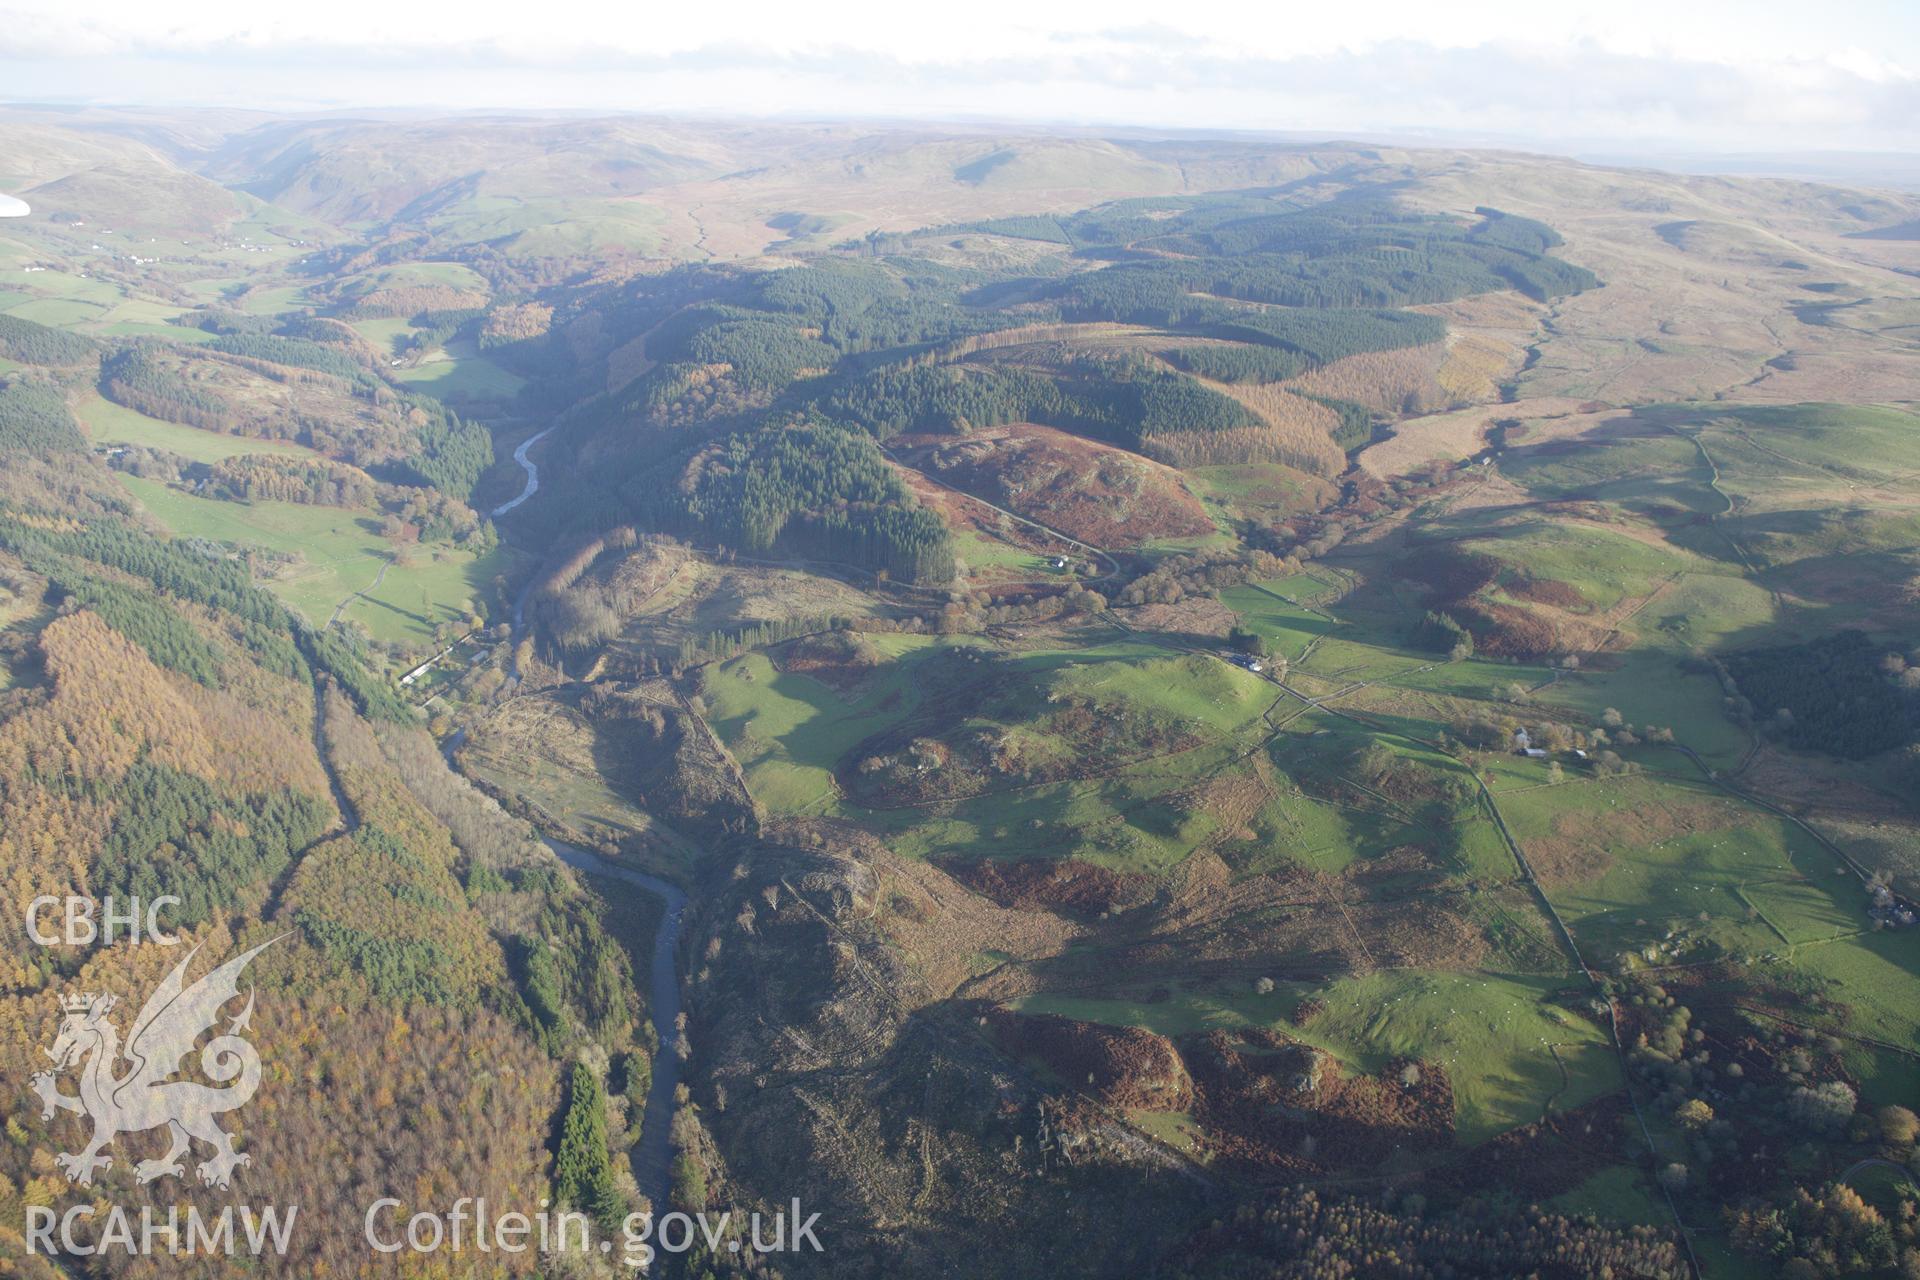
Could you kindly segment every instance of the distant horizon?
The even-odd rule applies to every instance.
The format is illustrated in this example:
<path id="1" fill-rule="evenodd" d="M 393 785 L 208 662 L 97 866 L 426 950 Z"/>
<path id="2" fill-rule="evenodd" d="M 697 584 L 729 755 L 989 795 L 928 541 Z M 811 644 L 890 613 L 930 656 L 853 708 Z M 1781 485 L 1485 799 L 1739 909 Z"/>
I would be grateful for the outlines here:
<path id="1" fill-rule="evenodd" d="M 1699 176 L 1762 177 L 1830 183 L 1848 183 L 1920 190 L 1920 140 L 1910 150 L 1878 147 L 1791 147 L 1760 149 L 1687 144 L 1680 140 L 1591 137 L 1557 139 L 1465 129 L 1402 127 L 1335 129 L 1289 129 L 1225 126 L 1158 126 L 1120 121 L 1083 121 L 999 116 L 984 113 L 937 116 L 804 112 L 763 112 L 540 106 L 496 107 L 398 103 L 309 108 L 44 98 L 0 101 L 0 112 L 67 114 L 93 112 L 162 117 L 229 114 L 252 115 L 271 120 L 424 122 L 461 119 L 592 120 L 652 120 L 664 123 L 783 126 L 1046 136 L 1083 136 L 1119 140 L 1264 141 L 1293 146 L 1352 144 L 1539 154 L 1603 167 L 1642 168 Z"/>
<path id="2" fill-rule="evenodd" d="M 158 12 L 127 0 L 99 0 L 82 11 L 41 0 L 0 1 L 0 78 L 16 101 L 89 105 L 119 102 L 294 114 L 342 111 L 543 111 L 772 119 L 993 121 L 1036 126 L 1489 138 L 1561 155 L 1597 148 L 1725 153 L 1920 152 L 1920 9 L 1891 0 L 1836 0 L 1812 14 L 1709 0 L 1683 8 L 1642 0 L 1541 9 L 1511 0 L 1438 8 L 1397 0 L 1341 10 L 1287 4 L 1234 16 L 1231 26 L 1129 0 L 1056 0 L 1044 7 L 983 0 L 960 23 L 858 0 L 800 12 L 755 0 L 728 6 L 723 23 L 697 12 L 620 13 L 555 0 L 538 13 L 469 11 L 438 0 L 402 7 L 342 0 L 323 11 L 262 15 L 235 0 L 202 0 Z"/>

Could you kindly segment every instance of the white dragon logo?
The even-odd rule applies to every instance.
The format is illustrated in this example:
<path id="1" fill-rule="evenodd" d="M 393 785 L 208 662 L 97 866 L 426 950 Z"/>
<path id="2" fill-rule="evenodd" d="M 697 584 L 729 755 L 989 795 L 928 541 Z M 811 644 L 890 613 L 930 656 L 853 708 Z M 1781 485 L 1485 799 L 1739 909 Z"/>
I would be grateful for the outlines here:
<path id="1" fill-rule="evenodd" d="M 213 1027 L 223 1006 L 237 995 L 240 972 L 277 937 L 232 959 L 185 987 L 184 974 L 198 947 L 188 953 L 149 997 L 134 1022 L 123 1053 L 128 1069 L 115 1076 L 122 1054 L 118 1030 L 106 1017 L 118 1002 L 117 996 L 92 994 L 62 998 L 65 1015 L 50 1054 L 60 1072 L 81 1064 L 78 1096 L 59 1093 L 55 1072 L 36 1072 L 30 1086 L 43 1103 L 42 1119 L 51 1119 L 59 1109 L 87 1115 L 95 1124 L 92 1139 L 81 1153 L 60 1153 L 55 1159 L 71 1183 L 91 1186 L 95 1171 L 111 1167 L 113 1158 L 99 1154 L 118 1134 L 144 1132 L 164 1124 L 170 1129 L 171 1147 L 160 1159 L 140 1161 L 134 1168 L 139 1182 L 185 1173 L 181 1161 L 195 1138 L 212 1147 L 215 1154 L 197 1167 L 200 1179 L 210 1187 L 227 1188 L 235 1167 L 251 1164 L 250 1156 L 235 1152 L 231 1136 L 216 1123 L 216 1116 L 244 1105 L 257 1091 L 262 1069 L 256 1049 L 238 1034 L 248 1028 L 255 1001 L 249 991 L 246 1007 L 200 1051 L 200 1066 L 209 1079 L 229 1087 L 217 1088 L 191 1081 L 171 1080 L 203 1032 Z"/>

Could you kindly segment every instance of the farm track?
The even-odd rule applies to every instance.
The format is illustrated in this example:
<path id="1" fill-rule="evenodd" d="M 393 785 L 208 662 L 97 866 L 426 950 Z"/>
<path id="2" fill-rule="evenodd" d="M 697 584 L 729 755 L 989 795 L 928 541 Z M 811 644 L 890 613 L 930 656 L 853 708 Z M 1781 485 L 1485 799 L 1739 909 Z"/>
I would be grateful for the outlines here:
<path id="1" fill-rule="evenodd" d="M 351 593 L 345 597 L 336 605 L 325 626 L 328 629 L 338 622 L 342 613 L 357 599 L 369 599 L 368 593 L 378 589 L 396 558 L 396 554 L 389 554 L 382 564 L 374 580 L 366 587 Z"/>
<path id="2" fill-rule="evenodd" d="M 1609 1039 L 1619 1064 L 1623 1086 L 1650 1155 L 1657 1159 L 1659 1150 L 1632 1086 L 1632 1074 L 1620 1029 L 1616 1003 L 1599 978 L 1587 964 L 1572 934 L 1539 881 L 1519 842 L 1513 835 L 1482 772 L 1473 770 L 1482 797 L 1523 874 L 1524 879 L 1560 933 L 1575 962 L 1607 1009 Z M 1690 1229 L 1685 1223 L 1669 1190 L 1662 1185 L 1662 1192 L 1674 1223 L 1686 1248 L 1694 1277 L 1703 1274 L 1693 1247 Z"/>
<path id="3" fill-rule="evenodd" d="M 1717 464 L 1706 446 L 1702 431 L 1697 430 L 1690 434 L 1673 427 L 1667 427 L 1670 433 L 1693 444 L 1708 473 L 1707 487 L 1726 504 L 1724 511 L 1710 515 L 1709 519 L 1749 577 L 1757 583 L 1763 582 L 1760 568 L 1752 562 L 1745 550 L 1722 523 L 1724 518 L 1733 514 L 1736 509 L 1736 502 L 1721 486 L 1721 475 Z M 1777 590 L 1767 587 L 1777 609 L 1785 605 Z"/>
<path id="4" fill-rule="evenodd" d="M 1832 468 L 1793 457 L 1758 442 L 1748 432 L 1723 424 L 1720 429 L 1738 438 L 1757 451 L 1801 470 L 1817 472 L 1837 480 L 1850 490 L 1863 488 L 1857 481 Z M 1899 477 L 1894 477 L 1894 482 L 1898 483 Z"/>
<path id="5" fill-rule="evenodd" d="M 1686 570 L 1679 570 L 1668 576 L 1628 611 L 1614 620 L 1610 629 L 1594 648 L 1594 652 L 1603 652 L 1610 647 L 1619 636 L 1625 625 L 1651 605 L 1659 597 L 1681 580 L 1685 576 Z"/>
<path id="6" fill-rule="evenodd" d="M 1290 597 L 1258 583 L 1249 583 L 1248 586 L 1252 589 L 1295 608 L 1304 610 L 1337 625 L 1339 620 L 1333 615 L 1311 604 Z"/>
<path id="7" fill-rule="evenodd" d="M 1293 687 L 1280 678 L 1264 677 L 1280 691 L 1275 699 L 1260 715 L 1268 730 L 1260 740 L 1242 752 L 1238 758 L 1245 759 L 1268 745 L 1295 719 L 1311 710 L 1323 710 L 1350 720 L 1371 731 L 1377 731 L 1377 726 L 1364 716 L 1330 704 L 1366 689 L 1378 686 L 1391 686 L 1394 681 L 1435 669 L 1444 664 L 1436 661 L 1415 666 L 1373 679 L 1348 681 L 1330 692 L 1311 695 Z M 1482 798 L 1515 859 L 1520 875 L 1560 934 L 1563 943 L 1584 976 L 1599 990 L 1598 980 L 1581 955 L 1569 929 L 1541 888 L 1517 840 L 1508 828 L 1495 800 L 1484 779 L 1475 771 Z M 1649 1151 L 1657 1151 L 1652 1134 L 1632 1089 L 1616 1010 L 1609 1000 L 1607 1007 L 1609 1039 L 1621 1067 L 1622 1083 Z M 1138 637 L 1156 646 L 1173 652 L 1205 656 L 1225 662 L 1219 654 L 1202 647 L 1183 644 L 1141 631 L 1109 613 L 1104 618 L 1121 632 Z M 1339 912 L 1364 956 L 1372 956 L 1356 923 L 1339 897 L 1329 894 L 1297 904 L 1303 907 L 1332 907 Z M 1141 1140 L 1154 1150 L 1176 1159 L 1189 1174 L 1212 1183 L 1211 1179 L 1179 1151 L 1144 1135 Z M 1674 1223 L 1680 1234 L 1695 1275 L 1701 1274 L 1688 1229 L 1670 1195 L 1665 1198 Z M 1556 1046 L 1547 1046 L 1561 1072 L 1562 1085 L 1543 1105 L 1542 1121 L 1550 1120 L 1554 1103 L 1570 1086 L 1570 1076 Z M 1058 779 L 1030 785 L 1035 786 L 1054 785 L 1063 781 L 1096 781 L 1100 777 L 1148 762 L 1157 757 L 1149 757 L 1119 765 L 1099 775 L 1076 779 Z M 1307 610 L 1330 621 L 1338 621 L 1317 606 L 1304 605 L 1269 592 L 1288 603 Z M 1301 704 L 1292 713 L 1275 717 L 1280 704 L 1290 698 Z M 1309 644 L 1295 667 L 1306 662 L 1322 635 Z M 1341 575 L 1342 596 L 1352 590 L 1352 580 Z M 1009 513 L 1003 513 L 1059 536 L 1058 532 Z M 1657 592 L 1652 593 L 1635 608 L 1636 613 L 1654 598 Z M 1185 747 L 1161 755 L 1178 755 L 1197 748 Z M 921 808 L 949 801 L 943 800 L 912 806 Z M 1412 739 L 1434 749 L 1439 749 L 1437 744 Z M 1381 969 L 1411 967 L 1407 966 L 1374 966 Z M 1374 793 L 1374 799 L 1386 802 L 1386 798 Z M 1008 791 L 1030 789 L 1021 786 Z M 1558 677 L 1557 671 L 1547 683 Z M 1124 1124 L 1124 1120 L 1116 1119 L 1115 1123 Z M 1126 1126 L 1128 1132 L 1135 1132 L 1130 1126 Z"/>
<path id="8" fill-rule="evenodd" d="M 1868 1168 L 1884 1168 L 1902 1175 L 1910 1185 L 1915 1185 L 1915 1176 L 1912 1170 L 1903 1165 L 1882 1158 L 1867 1158 L 1855 1162 L 1842 1172 L 1835 1181 L 1845 1183 L 1858 1173 Z"/>

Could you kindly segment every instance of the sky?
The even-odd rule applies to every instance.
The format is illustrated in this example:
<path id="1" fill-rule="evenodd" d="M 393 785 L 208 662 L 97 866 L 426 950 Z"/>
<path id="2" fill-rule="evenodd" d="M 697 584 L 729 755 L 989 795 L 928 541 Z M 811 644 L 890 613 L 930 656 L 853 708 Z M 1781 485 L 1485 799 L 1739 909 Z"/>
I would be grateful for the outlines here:
<path id="1" fill-rule="evenodd" d="M 1523 0 L 1269 0 L 1188 6 L 1120 0 L 972 0 L 956 5 L 729 0 L 721 4 L 347 0 L 292 6 L 233 0 L 0 0 L 0 100 L 310 110 L 377 108 L 546 109 L 818 118 L 902 118 L 1471 138 L 1572 148 L 1613 142 L 1726 151 L 1920 151 L 1920 0 L 1616 0 L 1603 4 Z"/>

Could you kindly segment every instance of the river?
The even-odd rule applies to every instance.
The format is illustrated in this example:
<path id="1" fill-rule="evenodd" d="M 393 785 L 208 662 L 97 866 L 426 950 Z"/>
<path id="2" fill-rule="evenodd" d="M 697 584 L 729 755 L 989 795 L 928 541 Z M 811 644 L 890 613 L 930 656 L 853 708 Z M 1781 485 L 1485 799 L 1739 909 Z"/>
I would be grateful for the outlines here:
<path id="1" fill-rule="evenodd" d="M 636 1182 L 657 1216 L 665 1210 L 671 1179 L 672 1123 L 682 1064 L 675 1050 L 681 1004 L 675 957 L 687 899 L 683 890 L 659 878 L 608 860 L 576 846 L 546 837 L 545 842 L 563 863 L 583 873 L 621 881 L 662 899 L 665 908 L 654 936 L 648 1004 L 659 1047 L 652 1064 L 652 1077 L 641 1118 L 640 1141 L 633 1149 L 631 1161 Z M 531 448 L 555 429 L 550 426 L 522 442 L 512 455 L 527 476 L 521 493 L 492 511 L 494 517 L 506 515 L 538 491 L 539 467 L 527 457 Z M 532 578 L 514 601 L 513 640 L 516 646 L 525 628 L 524 606 L 533 584 Z M 466 732 L 463 727 L 446 746 L 450 763 Z"/>
<path id="2" fill-rule="evenodd" d="M 522 490 L 517 496 L 493 509 L 491 514 L 496 519 L 514 510 L 537 492 L 539 485 L 538 466 L 528 458 L 529 450 L 556 429 L 551 426 L 526 439 L 514 450 L 513 459 L 525 472 L 526 479 Z"/>
<path id="3" fill-rule="evenodd" d="M 632 1151 L 632 1166 L 637 1183 L 652 1205 L 656 1218 L 666 1210 L 672 1154 L 671 1129 L 682 1065 L 674 1047 L 678 1038 L 677 1022 L 681 1007 L 675 954 L 687 899 L 679 888 L 661 879 L 608 860 L 583 849 L 550 838 L 545 841 L 561 861 L 585 874 L 620 880 L 663 899 L 664 910 L 653 942 L 649 1007 L 660 1047 L 653 1060 L 652 1077 L 642 1116 L 640 1141 Z"/>

